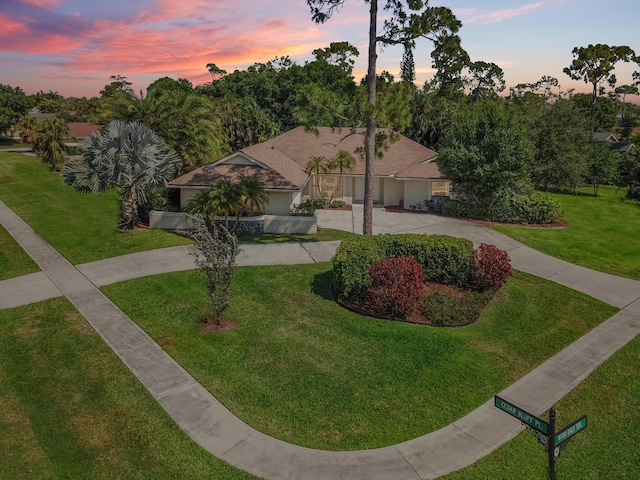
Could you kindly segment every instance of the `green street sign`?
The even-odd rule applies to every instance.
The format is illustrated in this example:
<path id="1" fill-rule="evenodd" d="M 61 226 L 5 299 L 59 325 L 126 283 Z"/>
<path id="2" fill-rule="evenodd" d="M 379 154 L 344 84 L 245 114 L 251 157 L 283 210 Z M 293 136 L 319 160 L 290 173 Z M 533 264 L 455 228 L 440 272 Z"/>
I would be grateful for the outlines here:
<path id="1" fill-rule="evenodd" d="M 496 395 L 495 398 L 495 406 L 500 409 L 516 418 L 522 422 L 532 427 L 536 430 L 544 434 L 548 434 L 548 423 L 540 419 L 503 399 Z"/>
<path id="2" fill-rule="evenodd" d="M 555 436 L 555 441 L 554 445 L 557 446 L 564 442 L 587 427 L 587 419 L 586 415 L 585 415 L 557 433 Z"/>

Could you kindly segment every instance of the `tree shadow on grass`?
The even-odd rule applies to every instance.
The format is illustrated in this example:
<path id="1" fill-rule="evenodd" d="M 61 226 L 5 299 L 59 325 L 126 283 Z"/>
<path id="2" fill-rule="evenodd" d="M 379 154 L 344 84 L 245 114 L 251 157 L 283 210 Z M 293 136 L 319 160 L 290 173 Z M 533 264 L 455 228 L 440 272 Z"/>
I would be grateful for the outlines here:
<path id="1" fill-rule="evenodd" d="M 319 296 L 324 299 L 333 301 L 335 300 L 332 289 L 333 271 L 330 269 L 325 272 L 315 275 L 313 279 L 310 283 L 311 289 L 314 294 Z"/>

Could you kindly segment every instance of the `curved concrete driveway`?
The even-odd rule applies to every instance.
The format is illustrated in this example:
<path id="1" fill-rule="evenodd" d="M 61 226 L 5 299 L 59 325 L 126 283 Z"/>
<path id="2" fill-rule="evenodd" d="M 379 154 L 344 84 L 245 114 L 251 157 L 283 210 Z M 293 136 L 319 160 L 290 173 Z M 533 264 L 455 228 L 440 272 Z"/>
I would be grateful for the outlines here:
<path id="1" fill-rule="evenodd" d="M 211 453 L 237 467 L 261 477 L 275 479 L 430 479 L 469 465 L 515 436 L 522 428 L 521 423 L 494 408 L 492 399 L 464 417 L 443 429 L 404 443 L 379 449 L 348 452 L 330 452 L 299 447 L 267 436 L 246 425 L 225 408 L 118 308 L 97 289 L 99 285 L 150 274 L 194 268 L 188 247 L 177 247 L 104 260 L 73 267 L 0 201 L 0 221 L 42 268 L 42 272 L 31 277 L 47 295 L 65 294 L 185 432 Z M 498 394 L 535 414 L 541 414 L 573 388 L 599 365 L 640 332 L 640 282 L 624 279 L 575 266 L 532 250 L 492 230 L 467 222 L 420 214 L 390 214 L 377 209 L 374 216 L 376 233 L 398 232 L 443 233 L 469 238 L 476 243 L 493 243 L 509 252 L 515 268 L 541 276 L 586 293 L 623 310 Z M 304 263 L 329 260 L 338 242 L 318 244 L 297 244 L 262 246 L 243 246 L 237 262 L 242 265 L 273 263 Z M 319 225 L 358 232 L 362 221 L 358 207 L 352 212 L 320 212 Z M 19 298 L 20 289 L 29 292 L 28 281 L 23 278 L 0 281 L 0 306 L 6 305 L 7 290 Z M 25 302 L 34 296 L 25 294 Z"/>

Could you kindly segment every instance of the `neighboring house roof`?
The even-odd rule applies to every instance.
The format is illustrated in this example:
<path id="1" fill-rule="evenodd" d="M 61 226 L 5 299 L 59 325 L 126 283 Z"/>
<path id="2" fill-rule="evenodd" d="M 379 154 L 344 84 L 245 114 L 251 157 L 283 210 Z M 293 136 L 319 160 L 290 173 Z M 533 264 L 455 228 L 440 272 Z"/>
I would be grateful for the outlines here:
<path id="1" fill-rule="evenodd" d="M 618 139 L 614 133 L 608 132 L 595 132 L 594 134 L 594 138 L 596 142 L 618 142 Z"/>
<path id="2" fill-rule="evenodd" d="M 610 149 L 615 150 L 621 153 L 627 153 L 632 150 L 635 146 L 633 143 L 629 142 L 614 142 L 610 144 Z"/>
<path id="3" fill-rule="evenodd" d="M 169 186 L 177 187 L 190 186 L 207 186 L 220 179 L 234 179 L 242 173 L 246 175 L 255 174 L 263 183 L 266 189 L 300 190 L 310 177 L 304 170 L 311 157 L 320 156 L 330 159 L 336 156 L 341 149 L 351 153 L 356 160 L 355 175 L 364 175 L 365 163 L 359 151 L 363 146 L 365 129 L 358 129 L 357 134 L 351 135 L 349 129 L 335 129 L 328 127 L 318 127 L 318 135 L 307 131 L 302 127 L 298 127 L 268 141 L 242 149 L 209 165 L 197 169 L 169 182 Z M 375 175 L 419 180 L 444 178 L 433 161 L 437 156 L 436 152 L 417 143 L 401 135 L 398 141 L 390 144 L 389 149 L 384 152 L 384 158 L 375 163 Z"/>
<path id="4" fill-rule="evenodd" d="M 68 122 L 67 124 L 69 128 L 72 137 L 79 139 L 91 136 L 91 134 L 104 128 L 102 125 L 92 123 L 84 122 Z"/>
<path id="5" fill-rule="evenodd" d="M 53 119 L 57 118 L 57 115 L 53 113 L 41 113 L 38 109 L 34 107 L 29 111 L 29 115 L 37 119 L 37 120 L 48 119 Z"/>
<path id="6" fill-rule="evenodd" d="M 604 144 L 608 145 L 609 149 L 617 151 L 621 153 L 627 153 L 631 151 L 635 146 L 633 143 L 620 141 L 619 140 L 616 134 L 608 132 L 594 132 L 594 138 L 597 143 Z"/>

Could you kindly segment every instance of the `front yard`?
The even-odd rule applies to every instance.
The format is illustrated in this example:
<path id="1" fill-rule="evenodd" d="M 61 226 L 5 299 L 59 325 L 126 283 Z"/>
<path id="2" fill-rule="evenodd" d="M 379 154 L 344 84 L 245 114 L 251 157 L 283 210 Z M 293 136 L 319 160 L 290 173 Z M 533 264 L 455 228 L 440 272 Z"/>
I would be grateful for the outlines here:
<path id="1" fill-rule="evenodd" d="M 364 318 L 341 308 L 330 298 L 330 264 L 310 265 L 237 268 L 229 314 L 240 322 L 237 329 L 224 335 L 202 334 L 198 322 L 207 312 L 207 299 L 199 272 L 183 272 L 143 278 L 103 288 L 121 308 L 238 416 L 265 433 L 305 446 L 332 449 L 371 448 L 408 440 L 448 424 L 477 406 L 614 313 L 614 308 L 550 282 L 517 271 L 476 324 L 451 330 Z M 66 299 L 56 299 L 0 312 L 0 478 L 186 478 L 247 479 L 253 477 L 221 462 L 196 445 L 174 423 Z M 72 262 L 79 263 L 137 251 L 186 243 L 191 240 L 165 232 L 143 230 L 125 234 L 118 232 L 118 195 L 81 195 L 67 187 L 36 158 L 0 152 L 0 198 Z M 556 405 L 561 426 L 586 413 L 590 427 L 572 441 L 557 463 L 558 478 L 634 478 L 640 466 L 639 380 L 640 340 L 635 339 Z M 638 205 L 616 200 L 616 193 L 602 188 L 603 198 L 560 196 L 570 228 L 563 230 L 536 230 L 513 227 L 496 227 L 543 251 L 590 267 L 640 278 Z M 526 432 L 474 465 L 446 477 L 452 479 L 515 478 L 546 479 L 545 451 Z M 0 230 L 1 259 L 0 279 L 38 270 L 4 230 Z"/>

